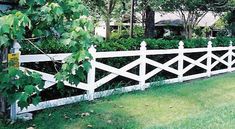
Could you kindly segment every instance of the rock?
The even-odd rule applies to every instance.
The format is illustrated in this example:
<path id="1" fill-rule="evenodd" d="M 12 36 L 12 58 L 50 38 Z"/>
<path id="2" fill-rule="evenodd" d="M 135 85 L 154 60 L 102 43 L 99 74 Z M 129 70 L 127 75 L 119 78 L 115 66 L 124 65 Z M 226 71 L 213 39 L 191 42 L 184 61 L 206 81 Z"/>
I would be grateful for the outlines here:
<path id="1" fill-rule="evenodd" d="M 34 129 L 34 127 L 29 127 L 26 129 Z"/>
<path id="2" fill-rule="evenodd" d="M 124 108 L 124 106 L 119 106 L 119 108 Z"/>
<path id="3" fill-rule="evenodd" d="M 86 112 L 81 114 L 82 117 L 89 116 L 90 116 L 90 113 Z"/>
<path id="4" fill-rule="evenodd" d="M 69 119 L 69 117 L 65 114 L 64 113 L 64 118 L 67 119 Z"/>
<path id="5" fill-rule="evenodd" d="M 87 125 L 88 128 L 92 128 L 94 126 L 90 125 Z"/>
<path id="6" fill-rule="evenodd" d="M 107 123 L 111 124 L 112 122 L 112 120 L 108 120 Z"/>

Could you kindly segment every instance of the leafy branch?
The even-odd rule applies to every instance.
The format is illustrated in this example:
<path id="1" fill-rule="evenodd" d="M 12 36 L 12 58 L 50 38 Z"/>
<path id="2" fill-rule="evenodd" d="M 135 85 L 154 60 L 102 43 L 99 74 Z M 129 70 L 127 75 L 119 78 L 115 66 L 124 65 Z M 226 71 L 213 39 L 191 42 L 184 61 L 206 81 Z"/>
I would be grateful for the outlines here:
<path id="1" fill-rule="evenodd" d="M 88 49 L 94 40 L 92 33 L 94 28 L 87 9 L 80 0 L 68 0 L 70 1 L 52 0 L 48 1 L 44 0 L 19 0 L 20 5 L 18 10 L 9 11 L 0 16 L 0 47 L 11 47 L 14 40 L 15 40 L 22 44 L 26 41 L 50 58 L 54 64 L 55 70 L 57 71 L 56 78 L 58 82 L 58 87 L 63 88 L 63 82 L 66 81 L 77 86 L 81 81 L 85 80 L 85 73 L 91 68 L 89 61 L 92 58 L 88 51 Z M 15 68 L 10 67 L 5 70 L 0 71 L 0 76 L 5 79 L 0 81 L 0 92 L 3 92 L 9 103 L 15 102 L 17 99 L 19 106 L 26 108 L 31 103 L 37 105 L 40 99 L 39 92 L 44 86 L 41 76 L 38 74 L 20 70 Z M 72 52 L 71 56 L 68 57 L 60 70 L 57 69 L 55 60 L 36 46 L 34 42 L 40 42 L 49 41 L 51 40 L 55 40 L 66 45 Z M 37 97 L 34 99 L 33 99 L 35 95 Z M 37 93 L 37 95 L 33 94 Z M 42 37 L 44 38 L 37 38 Z"/>

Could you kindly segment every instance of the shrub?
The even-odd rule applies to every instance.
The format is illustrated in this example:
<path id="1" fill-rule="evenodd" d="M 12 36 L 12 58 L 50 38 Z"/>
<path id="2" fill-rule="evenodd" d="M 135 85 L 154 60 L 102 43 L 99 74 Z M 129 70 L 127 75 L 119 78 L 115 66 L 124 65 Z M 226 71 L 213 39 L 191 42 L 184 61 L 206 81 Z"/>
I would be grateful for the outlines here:
<path id="1" fill-rule="evenodd" d="M 115 31 L 111 33 L 111 39 L 113 40 L 117 40 L 123 38 L 128 38 L 129 36 L 129 31 L 131 30 L 127 29 L 123 29 L 125 30 L 121 30 L 119 33 L 119 31 Z M 143 27 L 139 26 L 135 26 L 133 32 L 134 32 L 133 37 L 137 37 L 140 38 L 144 36 L 144 31 Z"/>
<path id="2" fill-rule="evenodd" d="M 157 39 L 153 39 L 133 38 L 122 38 L 118 39 L 112 39 L 108 41 L 99 42 L 95 44 L 97 47 L 97 51 L 121 51 L 134 50 L 138 50 L 140 49 L 140 45 L 142 41 L 146 41 L 147 45 L 147 49 L 174 49 L 178 48 L 178 44 L 180 40 L 173 40 Z M 66 53 L 70 52 L 69 48 L 65 45 L 58 42 L 54 40 L 50 40 L 50 42 L 45 41 L 37 44 L 37 46 L 41 49 L 46 53 Z M 207 39 L 202 38 L 199 38 L 195 39 L 191 39 L 183 40 L 185 44 L 185 48 L 195 48 L 206 47 L 209 40 Z M 225 37 L 218 37 L 214 39 L 212 39 L 213 45 L 213 47 L 218 47 L 229 46 L 231 40 L 235 46 L 235 38 Z M 24 54 L 33 54 L 40 53 L 40 51 L 35 48 L 30 44 L 26 43 L 24 43 L 21 50 L 23 55 Z"/>

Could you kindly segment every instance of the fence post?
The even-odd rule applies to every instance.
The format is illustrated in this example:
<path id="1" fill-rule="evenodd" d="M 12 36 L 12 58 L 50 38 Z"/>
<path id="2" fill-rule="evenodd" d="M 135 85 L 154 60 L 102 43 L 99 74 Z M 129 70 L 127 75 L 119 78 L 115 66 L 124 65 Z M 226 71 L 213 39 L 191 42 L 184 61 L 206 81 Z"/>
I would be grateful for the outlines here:
<path id="1" fill-rule="evenodd" d="M 178 78 L 179 82 L 183 82 L 183 76 L 184 72 L 183 74 L 184 64 L 184 58 L 183 60 L 184 56 L 184 43 L 185 42 L 181 41 L 179 43 L 179 55 L 178 59 L 179 57 L 178 62 Z"/>
<path id="2" fill-rule="evenodd" d="M 232 47 L 233 42 L 231 40 L 230 42 L 229 49 L 228 62 L 229 66 L 228 67 L 228 72 L 232 72 L 232 58 L 233 46 Z"/>
<path id="3" fill-rule="evenodd" d="M 89 48 L 89 52 L 92 56 L 93 57 L 90 62 L 91 66 L 91 68 L 88 73 L 87 80 L 89 88 L 89 90 L 87 92 L 88 100 L 94 100 L 95 84 L 95 63 L 94 65 L 96 58 L 96 50 L 94 46 L 93 45 Z"/>
<path id="4" fill-rule="evenodd" d="M 146 79 L 145 81 L 146 69 L 146 60 L 145 62 L 146 58 L 146 49 L 147 51 L 146 45 L 147 45 L 145 41 L 143 41 L 140 46 L 141 46 L 140 49 L 141 56 L 140 57 L 141 62 L 139 72 L 140 79 L 139 84 L 141 88 L 141 90 L 145 90 L 146 87 L 145 84 Z"/>
<path id="5" fill-rule="evenodd" d="M 211 77 L 211 73 L 212 67 L 211 69 L 212 65 L 212 42 L 210 41 L 208 42 L 207 51 L 207 76 L 210 77 Z"/>
<path id="6" fill-rule="evenodd" d="M 12 104 L 11 105 L 10 112 L 10 116 L 11 120 L 15 121 L 17 118 L 17 108 L 18 110 L 17 102 L 16 102 Z M 15 40 L 13 44 L 13 46 L 11 50 L 11 53 L 18 54 L 19 54 L 19 58 L 21 53 L 20 51 L 20 47 L 21 48 L 20 44 Z M 19 61 L 19 66 L 20 64 L 20 59 Z"/>

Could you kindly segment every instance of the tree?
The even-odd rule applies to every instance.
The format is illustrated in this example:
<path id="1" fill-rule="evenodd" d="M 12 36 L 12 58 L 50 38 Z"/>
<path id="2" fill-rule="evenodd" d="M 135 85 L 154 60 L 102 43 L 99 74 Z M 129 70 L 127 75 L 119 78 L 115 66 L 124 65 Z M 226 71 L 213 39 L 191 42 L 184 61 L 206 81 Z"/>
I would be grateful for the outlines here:
<path id="1" fill-rule="evenodd" d="M 235 36 L 235 0 L 214 0 L 210 2 L 214 3 L 213 4 L 213 8 L 212 8 L 214 12 L 220 13 L 223 12 L 222 15 L 223 16 L 221 20 L 222 20 L 222 21 L 225 25 L 226 28 L 231 32 L 232 36 Z"/>
<path id="2" fill-rule="evenodd" d="M 94 40 L 93 35 L 90 33 L 93 32 L 93 25 L 89 17 L 88 11 L 80 0 L 68 0 L 64 1 L 60 0 L 20 0 L 19 5 L 15 10 L 9 11 L 0 15 L 0 47 L 6 46 L 11 47 L 14 40 L 20 43 L 29 43 L 33 45 L 35 42 L 48 41 L 56 41 L 67 45 L 67 46 L 73 53 L 67 58 L 62 66 L 61 70 L 57 72 L 56 79 L 57 79 L 59 88 L 63 87 L 63 82 L 66 81 L 74 85 L 78 85 L 80 81 L 85 80 L 85 76 L 84 73 L 88 71 L 90 67 L 89 60 L 92 58 L 88 51 L 88 49 Z M 19 106 L 23 108 L 27 107 L 31 102 L 32 97 L 32 93 L 36 93 L 36 95 L 32 101 L 35 106 L 40 100 L 39 89 L 43 89 L 43 82 L 40 75 L 26 71 L 22 71 L 14 67 L 10 67 L 5 70 L 1 69 L 1 63 L 0 65 L 0 78 L 5 78 L 0 80 L 0 92 L 7 98 L 9 103 L 18 101 Z"/>
<path id="3" fill-rule="evenodd" d="M 139 10 L 143 11 L 144 12 L 142 16 L 143 21 L 145 29 L 144 34 L 146 38 L 154 38 L 156 36 L 155 33 L 155 11 L 159 10 L 160 8 L 161 3 L 162 5 L 163 0 L 142 0 L 140 1 L 139 2 Z"/>
<path id="4" fill-rule="evenodd" d="M 92 10 L 96 12 L 95 15 L 99 14 L 98 15 L 105 21 L 106 34 L 106 38 L 107 40 L 110 39 L 111 32 L 111 28 L 110 25 L 111 19 L 113 15 L 113 13 L 117 4 L 122 4 L 120 3 L 121 1 L 119 0 L 84 0 L 84 2 L 85 2 L 88 7 L 89 5 L 90 10 Z"/>
<path id="5" fill-rule="evenodd" d="M 229 20 L 230 27 L 232 32 L 232 35 L 235 36 L 235 8 L 232 12 L 231 10 L 231 16 Z"/>
<path id="6" fill-rule="evenodd" d="M 163 10 L 168 11 L 176 11 L 179 15 L 182 20 L 183 20 L 186 37 L 187 38 L 192 38 L 193 29 L 194 29 L 205 15 L 210 11 L 221 11 L 222 8 L 225 8 L 225 6 L 228 2 L 228 0 L 167 0 L 162 6 Z"/>
<path id="7" fill-rule="evenodd" d="M 227 26 L 230 31 L 231 29 L 232 36 L 235 36 L 235 9 L 231 11 L 225 16 L 225 22 L 229 23 L 228 24 L 228 26 Z"/>

